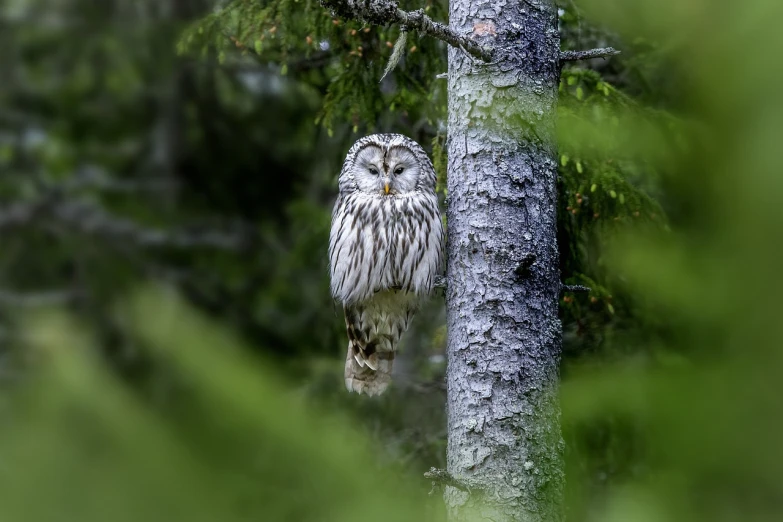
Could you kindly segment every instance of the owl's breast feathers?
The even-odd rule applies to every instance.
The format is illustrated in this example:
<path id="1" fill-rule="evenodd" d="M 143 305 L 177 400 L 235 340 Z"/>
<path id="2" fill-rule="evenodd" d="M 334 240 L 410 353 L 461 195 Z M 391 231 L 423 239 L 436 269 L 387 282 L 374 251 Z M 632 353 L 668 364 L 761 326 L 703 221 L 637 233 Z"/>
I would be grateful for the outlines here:
<path id="1" fill-rule="evenodd" d="M 366 300 L 377 292 L 392 289 L 398 289 L 420 295 L 429 293 L 441 267 L 444 234 L 435 193 L 418 192 L 397 196 L 383 196 L 353 192 L 339 196 L 333 213 L 329 249 L 331 288 L 333 296 L 344 303 L 356 303 Z"/>

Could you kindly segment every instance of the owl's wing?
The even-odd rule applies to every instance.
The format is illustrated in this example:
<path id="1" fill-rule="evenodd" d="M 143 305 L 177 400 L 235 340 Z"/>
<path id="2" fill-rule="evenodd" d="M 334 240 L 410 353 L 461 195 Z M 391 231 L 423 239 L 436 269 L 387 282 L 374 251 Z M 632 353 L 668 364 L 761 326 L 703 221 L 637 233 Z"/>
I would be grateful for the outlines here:
<path id="1" fill-rule="evenodd" d="M 378 199 L 368 198 L 354 193 L 338 198 L 333 214 L 329 248 L 329 260 L 332 296 L 344 303 L 355 302 L 369 299 L 376 291 L 390 287 L 391 272 L 388 268 L 389 260 L 389 236 L 391 231 Z"/>
<path id="2" fill-rule="evenodd" d="M 336 202 L 332 215 L 329 246 L 329 265 L 332 296 L 344 302 L 350 294 L 350 287 L 354 278 L 352 274 L 356 267 L 351 268 L 357 260 L 359 244 L 359 236 L 357 228 L 356 217 L 348 198 L 341 195 Z"/>
<path id="3" fill-rule="evenodd" d="M 437 204 L 437 196 L 433 193 L 425 193 L 405 201 L 405 206 L 399 214 L 403 217 L 397 221 L 395 257 L 396 272 L 394 276 L 402 288 L 420 294 L 426 294 L 431 291 L 435 278 L 440 272 L 442 265 L 444 238 L 444 230 Z"/>

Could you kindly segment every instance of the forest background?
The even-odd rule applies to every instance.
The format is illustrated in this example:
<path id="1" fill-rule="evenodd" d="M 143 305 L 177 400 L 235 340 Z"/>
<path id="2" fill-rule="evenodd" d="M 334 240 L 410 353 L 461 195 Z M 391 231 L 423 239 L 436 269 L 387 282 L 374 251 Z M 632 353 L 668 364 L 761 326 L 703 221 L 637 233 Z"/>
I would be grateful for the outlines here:
<path id="1" fill-rule="evenodd" d="M 0 307 L 0 417 L 0 512 L 5 520 L 113 520 L 325 520 L 405 520 L 441 517 L 440 503 L 422 472 L 445 465 L 445 335 L 443 298 L 436 296 L 404 339 L 392 390 L 375 401 L 345 393 L 341 378 L 346 340 L 340 311 L 329 297 L 325 251 L 337 174 L 350 143 L 371 132 L 403 132 L 430 152 L 445 194 L 445 47 L 434 39 L 409 34 L 400 63 L 381 81 L 399 31 L 335 19 L 316 2 L 299 0 L 217 2 L 205 0 L 5 0 L 0 2 Z M 562 396 L 569 519 L 576 520 L 775 520 L 783 511 L 780 397 L 779 260 L 781 101 L 779 94 L 781 34 L 773 25 L 783 10 L 776 2 L 620 2 L 585 0 L 559 6 L 563 50 L 615 46 L 620 56 L 565 65 L 560 86 L 558 234 L 563 282 L 590 287 L 590 292 L 563 293 L 560 310 L 563 325 Z M 435 2 L 401 4 L 445 21 L 446 4 Z"/>

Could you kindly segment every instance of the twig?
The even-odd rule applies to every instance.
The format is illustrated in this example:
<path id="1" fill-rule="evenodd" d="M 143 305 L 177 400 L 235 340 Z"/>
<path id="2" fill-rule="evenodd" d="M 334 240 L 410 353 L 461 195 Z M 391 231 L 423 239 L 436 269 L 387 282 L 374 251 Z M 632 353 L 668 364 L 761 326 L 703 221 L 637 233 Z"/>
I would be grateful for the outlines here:
<path id="1" fill-rule="evenodd" d="M 620 54 L 621 52 L 611 47 L 607 47 L 605 48 L 600 48 L 583 51 L 564 51 L 560 53 L 560 61 L 563 62 L 584 60 L 598 58 L 604 58 Z"/>
<path id="2" fill-rule="evenodd" d="M 336 16 L 346 19 L 356 19 L 376 25 L 399 24 L 405 30 L 415 30 L 422 34 L 428 35 L 440 40 L 458 49 L 462 49 L 472 56 L 485 62 L 490 62 L 492 58 L 492 51 L 479 45 L 476 41 L 461 35 L 445 25 L 434 21 L 425 14 L 423 10 L 409 12 L 399 9 L 397 3 L 393 0 L 321 0 L 321 5 L 329 10 Z"/>
<path id="3" fill-rule="evenodd" d="M 565 292 L 587 292 L 587 293 L 591 292 L 591 288 L 581 285 L 567 285 L 563 284 L 562 287 L 562 291 Z"/>
<path id="4" fill-rule="evenodd" d="M 433 481 L 433 486 L 437 485 L 450 486 L 465 492 L 471 493 L 471 488 L 463 481 L 454 477 L 445 470 L 439 469 L 432 467 L 429 471 L 424 473 L 424 477 Z"/>

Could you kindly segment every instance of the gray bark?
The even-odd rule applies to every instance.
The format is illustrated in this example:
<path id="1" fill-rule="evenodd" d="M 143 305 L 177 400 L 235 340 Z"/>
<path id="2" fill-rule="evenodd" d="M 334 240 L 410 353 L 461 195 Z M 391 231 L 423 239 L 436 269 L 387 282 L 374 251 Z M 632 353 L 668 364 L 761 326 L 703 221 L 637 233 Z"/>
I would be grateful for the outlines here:
<path id="1" fill-rule="evenodd" d="M 557 389 L 558 385 L 561 329 L 557 311 L 560 287 L 556 234 L 556 171 L 554 127 L 559 71 L 559 39 L 554 0 L 499 2 L 492 0 L 450 0 L 450 27 L 459 34 L 472 36 L 481 45 L 494 49 L 491 64 L 483 64 L 457 48 L 449 48 L 448 233 L 448 473 L 470 488 L 470 493 L 448 486 L 444 495 L 451 520 L 536 521 L 562 521 L 563 466 Z"/>

